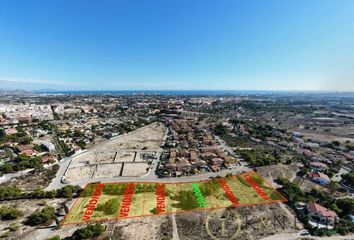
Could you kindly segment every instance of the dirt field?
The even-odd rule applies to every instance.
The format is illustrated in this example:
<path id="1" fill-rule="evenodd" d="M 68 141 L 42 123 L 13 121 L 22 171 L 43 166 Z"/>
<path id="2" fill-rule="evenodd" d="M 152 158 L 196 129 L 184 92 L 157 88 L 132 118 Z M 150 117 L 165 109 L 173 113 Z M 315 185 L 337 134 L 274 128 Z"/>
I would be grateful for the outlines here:
<path id="1" fill-rule="evenodd" d="M 301 190 L 307 192 L 311 190 L 312 189 L 317 189 L 322 191 L 326 191 L 328 190 L 324 187 L 311 181 L 310 180 L 298 177 L 296 177 L 294 181 L 294 182 L 298 184 Z"/>
<path id="2" fill-rule="evenodd" d="M 118 240 L 134 239 L 135 240 L 149 240 L 172 239 L 172 222 L 170 216 L 160 216 L 156 217 L 150 218 L 133 219 L 129 219 L 115 223 L 115 230 L 112 236 L 111 234 L 111 239 Z"/>
<path id="3" fill-rule="evenodd" d="M 274 187 L 278 187 L 275 181 L 278 177 L 283 177 L 287 178 L 291 180 L 295 179 L 296 175 L 296 173 L 298 170 L 298 166 L 295 164 L 288 165 L 282 164 L 276 164 L 278 165 L 274 165 L 259 167 L 257 168 L 257 172 L 269 181 Z"/>
<path id="4" fill-rule="evenodd" d="M 134 161 L 135 153 L 133 152 L 119 151 L 116 156 L 114 162 L 132 162 Z"/>
<path id="5" fill-rule="evenodd" d="M 125 163 L 124 166 L 123 172 L 122 176 L 141 176 L 147 173 L 146 169 L 149 168 L 149 164 L 147 163 Z"/>
<path id="6" fill-rule="evenodd" d="M 281 232 L 286 232 L 290 233 L 295 232 L 294 225 L 294 219 L 290 216 L 280 207 L 279 202 L 271 205 L 262 205 L 250 207 L 244 207 L 211 211 L 199 213 L 176 214 L 176 219 L 179 237 L 180 240 L 190 240 L 207 239 L 205 240 L 218 239 L 222 240 L 231 239 L 236 239 L 251 240 L 258 239 Z"/>
<path id="7" fill-rule="evenodd" d="M 66 178 L 70 183 L 70 180 L 79 180 L 90 179 L 93 175 L 94 171 L 95 171 L 96 167 L 95 165 L 91 165 L 89 166 L 84 166 L 74 167 L 70 167 L 66 174 Z"/>
<path id="8" fill-rule="evenodd" d="M 96 162 L 97 152 L 93 151 L 89 151 L 91 152 L 87 152 L 84 154 L 82 154 L 74 158 L 74 159 L 71 163 L 70 167 L 84 166 L 88 164 L 96 164 Z"/>
<path id="9" fill-rule="evenodd" d="M 97 171 L 96 170 L 93 178 L 104 178 L 108 175 L 114 177 L 119 177 L 120 172 L 121 170 L 122 164 L 118 163 L 114 163 L 110 164 L 102 164 L 98 166 Z"/>
<path id="10" fill-rule="evenodd" d="M 113 152 L 97 152 L 97 156 L 96 161 L 98 163 L 113 163 L 117 152 L 115 151 L 111 151 Z"/>
<path id="11" fill-rule="evenodd" d="M 164 135 L 164 126 L 161 124 L 155 123 L 157 124 L 152 124 L 145 127 L 139 129 L 123 136 L 124 137 L 119 137 L 111 140 L 99 146 L 99 151 L 109 151 L 122 149 L 155 150 L 159 148 L 161 142 Z"/>
<path id="12" fill-rule="evenodd" d="M 315 139 L 321 141 L 338 141 L 342 143 L 344 143 L 347 141 L 353 142 L 354 140 L 353 138 L 344 137 L 340 137 L 330 134 L 325 134 L 309 132 L 301 131 L 297 131 L 300 132 L 306 140 L 306 138 L 313 139 Z M 346 131 L 346 135 L 350 130 L 349 129 L 345 129 L 349 131 L 347 133 Z"/>

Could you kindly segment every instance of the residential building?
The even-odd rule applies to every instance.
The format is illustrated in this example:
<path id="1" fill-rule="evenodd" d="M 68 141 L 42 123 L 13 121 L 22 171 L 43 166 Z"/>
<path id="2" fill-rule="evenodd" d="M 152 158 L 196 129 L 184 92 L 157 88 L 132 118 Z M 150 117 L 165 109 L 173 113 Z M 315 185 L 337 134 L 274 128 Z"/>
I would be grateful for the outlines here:
<path id="1" fill-rule="evenodd" d="M 310 216 L 314 219 L 316 219 L 322 222 L 322 223 L 326 223 L 332 225 L 339 220 L 339 219 L 336 213 L 320 205 L 313 202 L 311 202 L 307 204 L 307 209 L 309 213 Z"/>

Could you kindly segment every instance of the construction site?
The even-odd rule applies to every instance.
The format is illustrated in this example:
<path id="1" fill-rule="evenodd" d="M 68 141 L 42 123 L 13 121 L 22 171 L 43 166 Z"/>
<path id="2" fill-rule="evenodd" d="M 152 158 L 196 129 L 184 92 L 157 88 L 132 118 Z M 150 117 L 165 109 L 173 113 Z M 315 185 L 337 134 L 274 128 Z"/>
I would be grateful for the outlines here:
<path id="1" fill-rule="evenodd" d="M 74 184 L 79 181 L 98 181 L 104 179 L 108 179 L 120 177 L 137 177 L 145 175 L 149 169 L 151 162 L 159 157 L 159 149 L 165 133 L 165 128 L 163 124 L 158 123 L 154 123 L 141 128 L 127 134 L 122 135 L 94 147 L 73 158 L 68 167 L 62 179 L 64 183 Z"/>

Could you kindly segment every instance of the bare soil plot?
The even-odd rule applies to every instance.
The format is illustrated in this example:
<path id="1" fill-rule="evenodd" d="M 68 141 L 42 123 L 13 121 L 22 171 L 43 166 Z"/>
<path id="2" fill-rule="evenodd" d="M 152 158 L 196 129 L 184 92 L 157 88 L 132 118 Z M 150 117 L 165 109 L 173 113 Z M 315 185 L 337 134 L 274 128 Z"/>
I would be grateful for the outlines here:
<path id="1" fill-rule="evenodd" d="M 126 149 L 149 150 L 154 150 L 158 149 L 163 138 L 165 129 L 163 124 L 155 123 L 142 128 L 138 129 L 133 132 L 109 141 L 101 145 L 100 146 L 100 150 L 105 151 L 120 149 Z"/>
<path id="2" fill-rule="evenodd" d="M 114 161 L 115 155 L 116 157 L 116 152 L 114 151 L 110 152 L 97 152 L 96 162 L 99 163 L 113 163 Z"/>
<path id="3" fill-rule="evenodd" d="M 271 182 L 273 180 L 275 180 L 280 177 L 284 177 L 290 179 L 294 179 L 299 168 L 296 164 L 292 164 L 288 165 L 284 164 L 276 164 L 278 165 L 274 165 L 259 167 L 257 168 L 257 172 Z"/>
<path id="4" fill-rule="evenodd" d="M 334 141 L 338 141 L 342 143 L 344 143 L 347 141 L 353 141 L 353 139 L 348 137 L 342 137 L 331 134 L 324 134 L 311 132 L 301 131 L 297 131 L 300 132 L 302 136 L 303 135 L 304 138 L 313 139 L 321 141 L 330 141 L 330 142 Z"/>
<path id="5" fill-rule="evenodd" d="M 141 176 L 147 173 L 147 167 L 148 169 L 150 165 L 147 163 L 125 163 L 124 166 L 122 176 Z"/>
<path id="6" fill-rule="evenodd" d="M 96 165 L 89 165 L 87 166 L 81 166 L 73 167 L 69 168 L 65 176 L 66 181 L 70 182 L 71 181 L 76 181 L 80 180 L 91 179 L 96 169 Z"/>
<path id="7" fill-rule="evenodd" d="M 280 206 L 281 203 L 277 203 L 273 204 L 268 204 L 244 207 L 221 209 L 211 211 L 182 213 L 175 216 L 179 235 L 179 239 L 197 240 L 202 239 L 207 240 L 224 239 L 239 239 L 246 240 L 263 239 L 263 238 L 280 232 L 283 233 L 288 233 L 299 232 L 294 227 L 294 216 L 289 216 Z M 281 239 L 287 239 L 286 235 Z M 155 218 L 149 218 L 153 221 Z"/>
<path id="8" fill-rule="evenodd" d="M 90 164 L 96 164 L 97 151 L 91 151 L 91 152 L 87 152 L 76 157 L 72 160 L 70 167 L 84 166 Z"/>
<path id="9" fill-rule="evenodd" d="M 134 158 L 136 154 L 135 152 L 127 151 L 119 151 L 116 156 L 114 160 L 114 162 L 133 162 L 134 160 Z"/>
<path id="10" fill-rule="evenodd" d="M 149 240 L 166 239 L 172 239 L 172 222 L 170 216 L 160 216 L 153 218 L 139 218 L 127 219 L 123 222 L 119 222 L 115 223 L 114 232 L 110 239 L 120 240 L 133 239 Z M 187 239 L 186 237 L 182 239 Z"/>
<path id="11" fill-rule="evenodd" d="M 101 164 L 97 166 L 97 170 L 95 172 L 93 176 L 93 178 L 105 178 L 108 176 L 115 177 L 119 177 L 121 171 L 122 165 L 121 163 L 113 163 L 109 164 Z"/>
<path id="12" fill-rule="evenodd" d="M 300 177 L 296 177 L 294 180 L 294 182 L 298 184 L 301 190 L 307 192 L 311 190 L 312 189 L 317 189 L 321 191 L 328 191 L 325 187 L 319 184 L 313 182 L 308 179 L 305 179 Z"/>

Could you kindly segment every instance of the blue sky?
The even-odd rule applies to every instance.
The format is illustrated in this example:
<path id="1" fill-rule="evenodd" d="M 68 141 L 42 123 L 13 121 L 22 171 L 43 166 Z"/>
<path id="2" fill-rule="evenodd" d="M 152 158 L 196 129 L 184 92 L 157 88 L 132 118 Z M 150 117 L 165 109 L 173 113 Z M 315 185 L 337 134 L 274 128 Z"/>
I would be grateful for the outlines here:
<path id="1" fill-rule="evenodd" d="M 276 1 L 200 0 L 116 0 L 112 1 L 66 0 L 28 0 L 24 1 L 12 0 L 1 0 L 0 5 L 0 89 L 23 89 L 30 90 L 48 88 L 59 90 L 188 90 L 192 89 L 215 90 L 354 90 L 354 0 L 280 0 Z"/>

